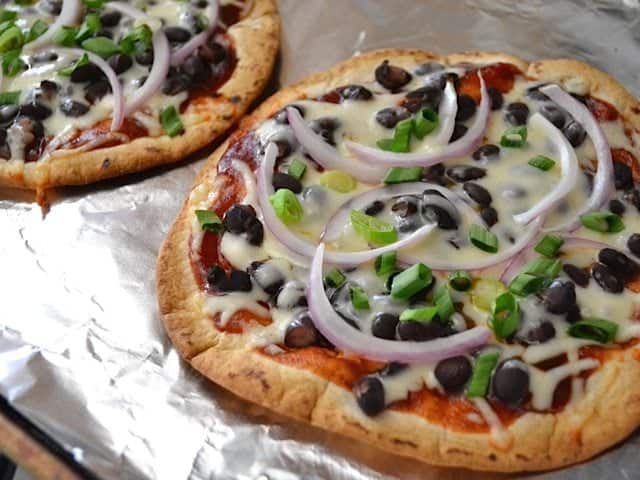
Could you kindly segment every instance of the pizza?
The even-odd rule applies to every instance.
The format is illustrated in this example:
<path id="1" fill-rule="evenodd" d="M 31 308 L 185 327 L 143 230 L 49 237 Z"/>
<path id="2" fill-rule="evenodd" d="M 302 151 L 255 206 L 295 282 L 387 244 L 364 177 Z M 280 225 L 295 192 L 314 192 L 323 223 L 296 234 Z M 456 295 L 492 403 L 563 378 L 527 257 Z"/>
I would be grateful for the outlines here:
<path id="1" fill-rule="evenodd" d="M 2 77 L 0 95 L 0 185 L 40 190 L 61 185 L 84 184 L 181 160 L 191 153 L 211 143 L 229 129 L 260 93 L 268 80 L 276 55 L 279 38 L 279 23 L 274 0 L 212 0 L 190 1 L 175 0 L 123 2 L 100 0 L 16 0 L 3 3 L 0 13 L 0 54 L 2 58 Z"/>
<path id="2" fill-rule="evenodd" d="M 368 443 L 375 447 L 432 464 L 495 471 L 549 470 L 586 460 L 628 436 L 640 423 L 640 225 L 639 154 L 640 104 L 614 78 L 576 60 L 543 60 L 530 63 L 510 55 L 483 52 L 441 56 L 417 50 L 384 50 L 364 54 L 279 91 L 259 107 L 208 160 L 160 251 L 157 274 L 159 305 L 166 330 L 181 355 L 199 372 L 237 395 L 288 416 Z"/>

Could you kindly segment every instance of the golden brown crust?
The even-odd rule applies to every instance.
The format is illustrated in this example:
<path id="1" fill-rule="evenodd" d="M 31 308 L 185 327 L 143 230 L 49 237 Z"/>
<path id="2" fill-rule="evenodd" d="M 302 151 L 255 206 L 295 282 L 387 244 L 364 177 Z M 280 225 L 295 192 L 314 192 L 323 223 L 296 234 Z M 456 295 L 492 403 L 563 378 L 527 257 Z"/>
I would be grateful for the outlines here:
<path id="1" fill-rule="evenodd" d="M 189 106 L 187 111 L 196 110 L 200 115 L 200 121 L 188 127 L 183 135 L 171 139 L 167 136 L 155 137 L 143 137 L 121 145 L 84 152 L 55 155 L 46 160 L 28 163 L 0 160 L 0 185 L 5 186 L 36 189 L 64 185 L 86 184 L 130 173 L 181 160 L 191 153 L 210 144 L 225 133 L 245 112 L 265 87 L 275 62 L 279 41 L 279 21 L 275 0 L 254 0 L 253 5 L 247 16 L 229 28 L 228 34 L 232 37 L 237 58 L 237 63 L 231 76 L 218 92 L 219 96 L 208 98 L 205 106 Z"/>
<path id="2" fill-rule="evenodd" d="M 179 351 L 195 368 L 212 380 L 240 396 L 284 414 L 369 443 L 381 449 L 435 464 L 493 471 L 525 471 L 551 469 L 586 460 L 628 436 L 640 423 L 640 356 L 637 349 L 628 349 L 609 361 L 588 379 L 585 396 L 556 414 L 527 413 L 510 425 L 506 437 L 499 441 L 490 433 L 473 434 L 448 430 L 414 415 L 389 410 L 374 418 L 367 417 L 357 407 L 352 393 L 315 374 L 277 363 L 243 345 L 242 335 L 229 335 L 217 331 L 211 322 L 203 324 L 204 313 L 200 310 L 203 300 L 191 272 L 188 258 L 191 207 L 188 198 L 161 251 L 157 274 L 158 292 L 163 320 L 168 332 Z M 383 59 L 392 57 L 394 64 L 405 65 L 434 59 L 451 64 L 463 62 L 488 63 L 502 61 L 513 63 L 534 79 L 557 80 L 573 75 L 587 82 L 591 93 L 616 105 L 629 125 L 637 125 L 638 102 L 613 79 L 587 65 L 561 60 L 540 61 L 530 66 L 524 61 L 509 55 L 478 52 L 440 57 L 426 52 L 411 50 L 386 50 L 369 53 L 349 60 L 325 72 L 316 74 L 277 93 L 241 122 L 241 128 L 249 128 L 297 98 L 316 95 L 344 83 L 370 79 L 372 70 Z M 215 166 L 227 147 L 225 143 L 212 155 L 197 181 L 195 189 L 215 190 Z"/>

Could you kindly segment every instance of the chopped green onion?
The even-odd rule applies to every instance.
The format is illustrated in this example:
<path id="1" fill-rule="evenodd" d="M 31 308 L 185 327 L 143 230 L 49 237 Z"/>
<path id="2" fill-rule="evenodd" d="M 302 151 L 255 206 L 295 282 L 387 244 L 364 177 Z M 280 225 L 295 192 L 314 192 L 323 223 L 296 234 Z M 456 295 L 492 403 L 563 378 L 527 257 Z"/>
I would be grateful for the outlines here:
<path id="1" fill-rule="evenodd" d="M 518 302 L 513 294 L 509 292 L 505 292 L 496 298 L 492 304 L 492 316 L 490 322 L 493 329 L 498 339 L 503 339 L 508 337 L 517 331 L 520 321 L 520 314 Z"/>
<path id="2" fill-rule="evenodd" d="M 527 136 L 527 127 L 523 126 L 516 127 L 512 127 L 506 130 L 502 136 L 500 142 L 501 146 L 511 148 L 522 148 L 526 144 Z"/>
<path id="3" fill-rule="evenodd" d="M 561 264 L 560 260 L 541 257 L 532 261 L 525 266 L 523 273 L 553 279 L 558 275 L 561 269 Z"/>
<path id="4" fill-rule="evenodd" d="M 358 210 L 352 210 L 350 215 L 352 225 L 355 231 L 368 242 L 377 245 L 385 245 L 393 243 L 397 240 L 397 232 L 394 226 L 386 222 L 364 213 Z"/>
<path id="5" fill-rule="evenodd" d="M 388 170 L 383 180 L 384 184 L 393 184 L 418 181 L 422 178 L 423 171 L 423 167 L 393 167 Z"/>
<path id="6" fill-rule="evenodd" d="M 21 50 L 13 50 L 9 52 L 2 56 L 2 65 L 3 73 L 9 77 L 14 77 L 24 69 L 25 65 L 24 61 L 20 58 Z"/>
<path id="7" fill-rule="evenodd" d="M 353 190 L 357 187 L 357 181 L 352 176 L 345 172 L 337 170 L 325 171 L 320 177 L 319 183 L 326 188 L 342 193 L 347 193 Z"/>
<path id="8" fill-rule="evenodd" d="M 8 105 L 12 104 L 14 105 L 18 105 L 20 100 L 21 91 L 11 91 L 5 92 L 0 93 L 0 105 Z"/>
<path id="9" fill-rule="evenodd" d="M 163 128 L 169 137 L 174 137 L 183 133 L 184 131 L 184 127 L 182 123 L 179 115 L 177 111 L 174 106 L 168 106 L 161 110 L 160 115 L 160 120 Z"/>
<path id="10" fill-rule="evenodd" d="M 291 225 L 300 222 L 304 214 L 303 208 L 295 194 L 290 189 L 280 189 L 269 197 L 269 200 L 276 214 L 284 224 Z"/>
<path id="11" fill-rule="evenodd" d="M 333 288 L 338 288 L 342 286 L 346 282 L 346 278 L 344 274 L 338 269 L 333 269 L 326 275 L 324 280 L 327 286 Z"/>
<path id="12" fill-rule="evenodd" d="M 431 269 L 421 263 L 418 263 L 400 273 L 393 277 L 391 288 L 391 297 L 398 299 L 408 299 L 430 285 L 433 281 Z"/>
<path id="13" fill-rule="evenodd" d="M 465 271 L 454 271 L 449 274 L 449 283 L 452 288 L 458 291 L 465 291 L 470 288 L 472 283 L 472 279 L 470 275 Z"/>
<path id="14" fill-rule="evenodd" d="M 428 134 L 435 130 L 438 125 L 439 121 L 438 116 L 436 112 L 429 108 L 424 108 L 419 111 L 416 115 L 414 125 L 414 133 L 417 138 L 421 139 Z"/>
<path id="15" fill-rule="evenodd" d="M 305 173 L 308 166 L 303 162 L 297 159 L 295 159 L 289 164 L 287 173 L 298 180 L 301 180 Z"/>
<path id="16" fill-rule="evenodd" d="M 507 291 L 506 286 L 498 280 L 486 278 L 479 278 L 473 285 L 471 292 L 471 301 L 473 305 L 486 311 L 490 310 L 493 300 L 501 294 Z"/>
<path id="17" fill-rule="evenodd" d="M 481 250 L 490 253 L 496 253 L 498 250 L 498 240 L 497 236 L 483 227 L 476 224 L 472 224 L 469 230 L 469 238 L 472 244 Z"/>
<path id="18" fill-rule="evenodd" d="M 396 266 L 397 256 L 396 252 L 386 252 L 376 258 L 374 265 L 377 276 L 381 277 L 385 277 L 396 271 Z"/>
<path id="19" fill-rule="evenodd" d="M 75 38 L 76 42 L 80 43 L 96 34 L 101 28 L 101 23 L 99 15 L 93 13 L 86 15 L 86 16 L 84 21 L 77 33 Z"/>
<path id="20" fill-rule="evenodd" d="M 15 22 L 13 21 L 5 21 L 0 23 L 0 35 L 9 29 L 15 26 Z"/>
<path id="21" fill-rule="evenodd" d="M 83 0 L 83 3 L 90 9 L 97 10 L 101 9 L 108 0 Z"/>
<path id="22" fill-rule="evenodd" d="M 117 53 L 120 52 L 120 47 L 114 42 L 110 38 L 104 37 L 95 37 L 83 41 L 81 45 L 86 50 L 97 54 L 104 58 L 108 58 Z"/>
<path id="23" fill-rule="evenodd" d="M 592 212 L 580 216 L 581 224 L 592 230 L 604 233 L 617 233 L 625 229 L 624 221 L 618 215 L 605 211 L 598 212 Z"/>
<path id="24" fill-rule="evenodd" d="M 421 307 L 423 308 L 410 309 L 404 310 L 399 317 L 400 321 L 417 321 L 419 322 L 428 323 L 432 321 L 438 313 L 437 307 Z"/>
<path id="25" fill-rule="evenodd" d="M 17 49 L 21 48 L 24 43 L 24 37 L 21 29 L 14 25 L 4 31 L 0 36 L 0 53 L 5 53 Z"/>
<path id="26" fill-rule="evenodd" d="M 359 286 L 355 285 L 355 286 L 350 287 L 350 294 L 351 300 L 353 307 L 357 310 L 366 310 L 370 309 L 368 297 L 365 291 Z"/>
<path id="27" fill-rule="evenodd" d="M 67 67 L 60 69 L 57 73 L 62 76 L 70 76 L 76 68 L 90 64 L 90 62 L 87 54 L 83 54 L 82 57 L 72 64 Z"/>
<path id="28" fill-rule="evenodd" d="M 510 291 L 519 296 L 527 296 L 538 292 L 547 286 L 548 280 L 546 277 L 533 275 L 528 273 L 520 273 L 512 280 L 509 286 Z"/>
<path id="29" fill-rule="evenodd" d="M 33 5 L 38 0 L 14 0 L 14 2 L 18 5 L 24 6 L 29 5 Z"/>
<path id="30" fill-rule="evenodd" d="M 443 284 L 439 286 L 436 290 L 434 294 L 434 300 L 438 311 L 438 315 L 441 321 L 446 322 L 455 313 L 455 309 L 452 298 L 447 286 Z"/>
<path id="31" fill-rule="evenodd" d="M 17 11 L 7 10 L 3 9 L 0 13 L 0 23 L 7 22 L 11 22 L 16 20 L 18 16 L 18 12 Z"/>
<path id="32" fill-rule="evenodd" d="M 543 171 L 548 171 L 554 167 L 555 161 L 550 158 L 543 155 L 537 155 L 529 160 L 528 163 L 531 166 L 539 169 Z"/>
<path id="33" fill-rule="evenodd" d="M 223 224 L 221 220 L 215 212 L 208 210 L 195 210 L 195 214 L 202 230 L 205 231 L 215 232 L 219 232 L 223 230 Z"/>
<path id="34" fill-rule="evenodd" d="M 491 379 L 491 375 L 498 362 L 499 356 L 499 352 L 486 352 L 478 355 L 475 362 L 471 378 L 467 390 L 467 396 L 471 398 L 478 397 L 484 397 L 487 393 Z"/>
<path id="35" fill-rule="evenodd" d="M 123 53 L 125 53 L 129 55 L 146 50 L 151 48 L 153 33 L 147 24 L 143 24 L 136 27 L 120 40 L 119 45 Z"/>
<path id="36" fill-rule="evenodd" d="M 558 236 L 550 234 L 547 234 L 541 239 L 535 247 L 534 250 L 544 256 L 552 258 L 556 255 L 564 243 L 564 239 Z"/>
<path id="37" fill-rule="evenodd" d="M 567 331 L 570 336 L 577 338 L 592 340 L 601 343 L 609 343 L 615 340 L 618 329 L 618 324 L 606 320 L 595 318 L 587 318 L 579 321 L 571 325 Z"/>
<path id="38" fill-rule="evenodd" d="M 55 34 L 53 40 L 56 44 L 63 46 L 74 46 L 76 43 L 76 37 L 78 33 L 78 28 L 76 27 L 62 26 Z"/>
<path id="39" fill-rule="evenodd" d="M 396 125 L 393 138 L 387 139 L 382 139 L 377 142 L 378 147 L 383 150 L 399 153 L 405 153 L 410 151 L 410 141 L 414 123 L 414 119 L 406 119 L 401 121 Z"/>
<path id="40" fill-rule="evenodd" d="M 33 23 L 28 32 L 26 36 L 25 43 L 31 42 L 36 39 L 42 35 L 47 31 L 49 27 L 46 23 L 39 19 Z"/>

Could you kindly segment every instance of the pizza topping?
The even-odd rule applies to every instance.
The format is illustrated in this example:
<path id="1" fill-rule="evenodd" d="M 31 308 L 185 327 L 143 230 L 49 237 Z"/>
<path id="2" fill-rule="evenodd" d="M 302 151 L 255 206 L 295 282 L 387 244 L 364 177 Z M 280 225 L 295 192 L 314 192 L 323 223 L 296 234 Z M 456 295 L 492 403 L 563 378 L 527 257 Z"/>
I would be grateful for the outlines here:
<path id="1" fill-rule="evenodd" d="M 390 65 L 388 60 L 386 60 L 375 69 L 375 78 L 377 82 L 385 88 L 392 91 L 398 90 L 410 82 L 412 77 L 410 73 L 400 67 L 396 66 Z"/>
<path id="2" fill-rule="evenodd" d="M 496 369 L 493 375 L 492 382 L 492 394 L 508 407 L 514 409 L 519 408 L 527 399 L 530 393 L 530 383 L 528 369 L 527 365 L 521 361 L 516 359 L 510 359 L 501 363 Z"/>
<path id="3" fill-rule="evenodd" d="M 356 400 L 359 406 L 366 415 L 373 416 L 379 414 L 385 409 L 385 392 L 384 387 L 380 379 L 375 376 L 365 376 L 356 383 L 353 389 Z"/>

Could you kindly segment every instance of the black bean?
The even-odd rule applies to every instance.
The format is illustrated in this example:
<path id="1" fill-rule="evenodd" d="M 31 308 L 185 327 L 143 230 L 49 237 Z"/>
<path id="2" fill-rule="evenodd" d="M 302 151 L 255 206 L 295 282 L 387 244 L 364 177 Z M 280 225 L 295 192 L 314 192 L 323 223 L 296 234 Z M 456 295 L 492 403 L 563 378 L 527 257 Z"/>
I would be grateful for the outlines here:
<path id="1" fill-rule="evenodd" d="M 116 54 L 109 58 L 108 62 L 111 67 L 117 75 L 123 73 L 129 69 L 134 64 L 130 56 L 125 54 Z"/>
<path id="2" fill-rule="evenodd" d="M 389 362 L 378 372 L 380 375 L 385 377 L 392 376 L 396 374 L 405 370 L 409 365 L 397 362 Z"/>
<path id="3" fill-rule="evenodd" d="M 447 168 L 446 172 L 448 177 L 457 182 L 464 182 L 478 179 L 483 178 L 486 174 L 486 169 L 478 167 L 473 166 L 461 165 L 456 165 L 451 167 Z"/>
<path id="4" fill-rule="evenodd" d="M 529 107 L 525 103 L 519 102 L 515 102 L 508 105 L 505 110 L 505 120 L 512 125 L 517 126 L 526 125 L 529 114 Z"/>
<path id="5" fill-rule="evenodd" d="M 639 273 L 640 269 L 637 263 L 623 253 L 611 248 L 605 248 L 600 251 L 598 257 L 599 262 L 607 266 L 617 276 L 624 281 L 627 281 L 632 279 Z"/>
<path id="6" fill-rule="evenodd" d="M 193 5 L 198 8 L 203 9 L 207 7 L 208 5 L 208 1 L 206 0 L 192 0 L 191 3 Z"/>
<path id="7" fill-rule="evenodd" d="M 396 215 L 402 218 L 405 218 L 416 214 L 418 210 L 417 199 L 410 197 L 400 197 L 392 204 L 391 209 Z"/>
<path id="8" fill-rule="evenodd" d="M 285 125 L 288 124 L 288 120 L 286 110 L 287 107 L 291 107 L 296 109 L 304 119 L 305 110 L 302 106 L 293 104 L 295 105 L 289 105 L 277 112 L 274 118 L 276 123 Z"/>
<path id="9" fill-rule="evenodd" d="M 389 64 L 388 60 L 384 60 L 375 70 L 375 79 L 386 89 L 394 91 L 399 89 L 411 81 L 412 75 L 402 68 L 395 66 Z"/>
<path id="10" fill-rule="evenodd" d="M 104 37 L 109 39 L 113 39 L 113 33 L 109 30 L 105 29 L 101 29 L 94 35 L 97 37 Z"/>
<path id="11" fill-rule="evenodd" d="M 557 105 L 553 103 L 546 103 L 540 106 L 539 113 L 548 120 L 555 126 L 561 130 L 567 122 L 567 114 L 565 110 L 561 108 Z"/>
<path id="12" fill-rule="evenodd" d="M 550 101 L 549 97 L 545 94 L 538 90 L 547 84 L 540 84 L 530 87 L 528 87 L 526 95 L 529 98 L 533 100 L 542 102 L 543 101 Z"/>
<path id="13" fill-rule="evenodd" d="M 44 98 L 50 101 L 58 93 L 60 86 L 54 81 L 48 80 L 44 80 L 40 82 L 40 89 Z"/>
<path id="14" fill-rule="evenodd" d="M 451 143 L 463 137 L 467 132 L 468 128 L 464 125 L 460 123 L 455 123 L 454 127 L 449 143 Z"/>
<path id="15" fill-rule="evenodd" d="M 635 255 L 640 257 L 640 234 L 636 233 L 633 233 L 629 238 L 627 242 L 627 246 L 631 252 Z"/>
<path id="16" fill-rule="evenodd" d="M 62 101 L 60 105 L 60 109 L 66 116 L 73 117 L 79 117 L 85 114 L 89 111 L 89 106 L 81 102 L 67 98 Z"/>
<path id="17" fill-rule="evenodd" d="M 380 379 L 374 376 L 365 376 L 357 381 L 353 388 L 354 395 L 359 406 L 364 413 L 369 416 L 375 416 L 384 410 L 385 406 L 385 396 L 384 387 Z"/>
<path id="18" fill-rule="evenodd" d="M 390 313 L 378 313 L 373 319 L 371 328 L 372 330 L 372 334 L 376 337 L 391 340 L 395 339 L 396 328 L 399 320 L 398 316 Z"/>
<path id="19" fill-rule="evenodd" d="M 623 196 L 624 200 L 628 202 L 634 206 L 640 213 L 640 192 L 639 190 L 634 188 L 625 192 Z"/>
<path id="20" fill-rule="evenodd" d="M 202 82 L 206 80 L 210 75 L 211 71 L 210 67 L 206 64 L 204 60 L 197 56 L 191 56 L 185 60 L 181 67 L 182 72 L 191 77 L 193 81 L 198 82 Z"/>
<path id="21" fill-rule="evenodd" d="M 283 159 L 290 155 L 293 150 L 292 146 L 288 141 L 284 140 L 277 140 L 274 142 L 277 147 L 278 151 L 276 158 L 276 162 Z"/>
<path id="22" fill-rule="evenodd" d="M 385 206 L 383 202 L 378 200 L 377 200 L 365 207 L 364 212 L 366 214 L 371 216 L 375 216 L 383 211 Z"/>
<path id="23" fill-rule="evenodd" d="M 626 209 L 625 205 L 619 200 L 617 199 L 612 199 L 609 203 L 609 210 L 613 213 L 621 216 L 625 213 Z"/>
<path id="24" fill-rule="evenodd" d="M 357 85 L 353 84 L 338 88 L 337 91 L 343 100 L 360 100 L 365 101 L 369 100 L 373 98 L 372 92 L 365 87 L 361 85 Z"/>
<path id="25" fill-rule="evenodd" d="M 434 372 L 437 379 L 440 384 L 447 393 L 452 394 L 460 393 L 470 378 L 472 371 L 472 366 L 470 360 L 464 356 L 456 356 L 440 361 L 437 365 Z"/>
<path id="26" fill-rule="evenodd" d="M 397 326 L 396 333 L 401 340 L 408 341 L 426 341 L 445 336 L 449 331 L 447 328 L 436 320 L 427 323 L 416 321 L 400 321 Z"/>
<path id="27" fill-rule="evenodd" d="M 582 316 L 580 310 L 580 309 L 577 304 L 571 307 L 565 314 L 565 318 L 567 322 L 572 324 L 581 320 L 582 320 Z"/>
<path id="28" fill-rule="evenodd" d="M 530 390 L 529 385 L 530 381 L 529 377 L 528 368 L 523 362 L 515 359 L 509 359 L 500 364 L 493 375 L 492 384 L 492 392 L 494 396 L 508 407 L 513 409 L 519 407 L 527 400 Z"/>
<path id="29" fill-rule="evenodd" d="M 584 288 L 588 286 L 590 279 L 589 273 L 583 269 L 576 266 L 572 264 L 567 263 L 562 266 L 563 270 L 572 281 L 577 285 Z"/>
<path id="30" fill-rule="evenodd" d="M 256 284 L 269 295 L 275 295 L 281 288 L 284 285 L 285 279 L 284 275 L 273 264 L 253 261 L 248 269 L 248 272 Z"/>
<path id="31" fill-rule="evenodd" d="M 177 43 L 184 43 L 188 41 L 191 37 L 191 33 L 187 29 L 180 27 L 175 26 L 171 26 L 164 29 L 165 34 L 167 38 L 170 42 Z"/>
<path id="32" fill-rule="evenodd" d="M 87 84 L 85 88 L 85 99 L 92 104 L 98 101 L 107 94 L 111 91 L 111 86 L 108 81 L 103 79 L 98 81 Z"/>
<path id="33" fill-rule="evenodd" d="M 188 75 L 182 74 L 175 74 L 166 78 L 164 84 L 162 88 L 162 92 L 167 95 L 176 95 L 181 92 L 189 89 L 192 83 L 191 79 Z"/>
<path id="34" fill-rule="evenodd" d="M 567 281 L 555 280 L 542 294 L 544 305 L 549 312 L 556 314 L 566 313 L 570 307 L 576 304 L 576 300 L 575 285 L 571 282 Z"/>
<path id="35" fill-rule="evenodd" d="M 30 56 L 31 62 L 34 63 L 52 62 L 58 59 L 58 54 L 51 50 L 45 50 L 34 53 Z"/>
<path id="36" fill-rule="evenodd" d="M 228 276 L 218 282 L 217 286 L 221 291 L 228 292 L 238 291 L 247 292 L 252 291 L 252 285 L 250 276 L 247 272 L 238 270 L 232 270 L 229 276 Z"/>
<path id="37" fill-rule="evenodd" d="M 405 119 L 410 117 L 410 112 L 406 108 L 402 107 L 387 107 L 377 112 L 375 117 L 377 122 L 384 127 L 391 129 L 395 127 L 398 122 Z"/>
<path id="38" fill-rule="evenodd" d="M 284 340 L 285 345 L 290 348 L 303 348 L 317 344 L 321 336 L 314 324 L 307 309 L 296 314 L 286 328 Z"/>
<path id="39" fill-rule="evenodd" d="M 427 168 L 424 174 L 424 179 L 431 182 L 441 184 L 441 185 L 446 183 L 446 180 L 443 178 L 445 173 L 445 168 L 443 164 L 437 164 Z"/>
<path id="40" fill-rule="evenodd" d="M 428 62 L 420 65 L 414 70 L 414 74 L 418 76 L 422 76 L 430 74 L 436 72 L 444 70 L 445 66 L 440 63 L 436 62 Z"/>
<path id="41" fill-rule="evenodd" d="M 83 83 L 96 80 L 103 77 L 103 73 L 98 67 L 93 64 L 88 64 L 79 66 L 74 69 L 70 76 L 71 82 L 78 83 Z"/>
<path id="42" fill-rule="evenodd" d="M 207 273 L 207 283 L 211 286 L 215 286 L 217 287 L 220 282 L 227 276 L 223 268 L 218 265 L 213 265 L 215 266 L 211 267 Z"/>
<path id="43" fill-rule="evenodd" d="M 594 279 L 602 289 L 610 293 L 621 293 L 624 289 L 624 284 L 622 280 L 618 278 L 610 268 L 597 262 L 592 268 L 592 275 Z"/>
<path id="44" fill-rule="evenodd" d="M 485 207 L 490 205 L 492 201 L 492 197 L 489 191 L 485 188 L 479 184 L 475 182 L 465 182 L 462 187 L 469 197 L 479 205 Z"/>
<path id="45" fill-rule="evenodd" d="M 25 104 L 20 106 L 20 114 L 35 120 L 43 120 L 51 116 L 52 112 L 50 108 L 45 105 L 38 103 L 31 103 L 29 104 Z"/>
<path id="46" fill-rule="evenodd" d="M 496 159 L 500 153 L 500 149 L 497 145 L 491 144 L 485 144 L 476 149 L 472 155 L 472 158 L 477 161 L 481 161 L 490 160 Z"/>
<path id="47" fill-rule="evenodd" d="M 291 191 L 296 194 L 301 193 L 302 189 L 302 185 L 300 181 L 294 177 L 286 173 L 278 172 L 273 174 L 272 183 L 273 187 L 276 191 L 282 189 L 287 189 Z"/>
<path id="48" fill-rule="evenodd" d="M 403 106 L 412 113 L 415 113 L 422 108 L 430 108 L 436 111 L 442 98 L 442 89 L 437 85 L 427 85 L 411 91 L 407 93 L 403 102 Z"/>
<path id="49" fill-rule="evenodd" d="M 633 180 L 632 171 L 630 167 L 625 164 L 620 162 L 615 161 L 613 162 L 614 172 L 615 188 L 618 190 L 625 190 L 633 188 Z"/>
<path id="50" fill-rule="evenodd" d="M 544 321 L 537 326 L 527 331 L 525 337 L 522 339 L 528 344 L 539 344 L 544 343 L 556 336 L 556 330 L 552 322 Z"/>
<path id="51" fill-rule="evenodd" d="M 210 42 L 201 46 L 199 50 L 199 56 L 207 62 L 211 64 L 220 64 L 226 60 L 228 55 L 226 48 L 222 44 L 215 42 Z"/>
<path id="52" fill-rule="evenodd" d="M 329 117 L 324 117 L 313 120 L 310 124 L 310 126 L 314 132 L 322 136 L 325 141 L 331 145 L 335 146 L 334 131 L 338 128 L 340 124 L 339 120 Z"/>
<path id="53" fill-rule="evenodd" d="M 492 207 L 487 207 L 480 210 L 480 215 L 486 225 L 490 228 L 498 222 L 498 214 L 496 209 Z"/>
<path id="54" fill-rule="evenodd" d="M 476 110 L 476 104 L 472 97 L 465 95 L 460 95 L 457 97 L 458 107 L 456 117 L 456 121 L 463 122 L 471 118 L 475 114 Z"/>
<path id="55" fill-rule="evenodd" d="M 455 230 L 459 227 L 456 221 L 445 209 L 435 205 L 424 204 L 422 208 L 423 216 L 429 221 L 437 224 L 440 229 L 447 230 Z"/>
<path id="56" fill-rule="evenodd" d="M 103 27 L 113 27 L 118 25 L 121 19 L 121 13 L 117 11 L 113 10 L 111 11 L 102 13 L 100 16 L 100 20 Z"/>
<path id="57" fill-rule="evenodd" d="M 135 58 L 136 62 L 141 65 L 145 66 L 152 65 L 154 58 L 153 49 L 152 51 L 151 49 L 136 53 Z"/>
<path id="58" fill-rule="evenodd" d="M 4 123 L 10 121 L 17 116 L 20 108 L 16 105 L 5 105 L 0 108 L 0 122 Z"/>
<path id="59" fill-rule="evenodd" d="M 135 80 L 135 84 L 138 88 L 144 85 L 144 84 L 148 78 L 148 76 L 143 76 Z"/>
<path id="60" fill-rule="evenodd" d="M 223 220 L 223 224 L 226 231 L 235 234 L 243 234 L 252 221 L 252 220 L 256 218 L 256 213 L 254 209 L 251 205 L 246 205 L 238 204 L 231 207 L 225 214 Z"/>
<path id="61" fill-rule="evenodd" d="M 562 130 L 562 131 L 565 136 L 569 141 L 573 147 L 579 147 L 584 141 L 586 137 L 586 132 L 582 126 L 578 123 L 574 121 L 566 125 Z"/>
<path id="62" fill-rule="evenodd" d="M 262 244 L 264 237 L 264 228 L 261 222 L 256 218 L 254 218 L 249 221 L 246 231 L 246 236 L 247 240 L 251 245 L 258 246 Z"/>
<path id="63" fill-rule="evenodd" d="M 501 92 L 497 89 L 493 87 L 488 87 L 487 92 L 490 98 L 491 104 L 491 110 L 501 110 L 503 103 L 503 96 Z"/>

